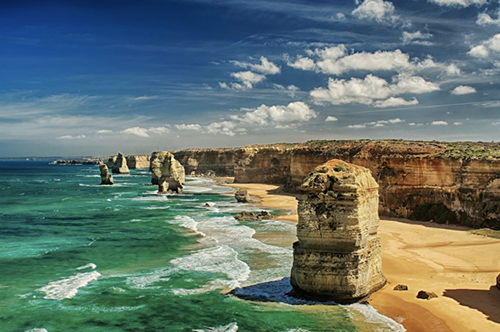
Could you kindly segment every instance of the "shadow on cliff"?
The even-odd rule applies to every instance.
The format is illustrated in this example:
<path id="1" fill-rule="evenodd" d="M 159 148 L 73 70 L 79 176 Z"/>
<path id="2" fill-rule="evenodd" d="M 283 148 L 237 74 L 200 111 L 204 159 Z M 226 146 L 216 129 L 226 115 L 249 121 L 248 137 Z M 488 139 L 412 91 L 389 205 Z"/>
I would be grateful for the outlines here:
<path id="1" fill-rule="evenodd" d="M 444 290 L 443 296 L 451 298 L 457 301 L 461 305 L 478 310 L 487 316 L 488 320 L 492 321 L 496 323 L 500 323 L 500 291 L 496 286 L 491 286 L 489 290 L 469 289 L 460 289 Z"/>

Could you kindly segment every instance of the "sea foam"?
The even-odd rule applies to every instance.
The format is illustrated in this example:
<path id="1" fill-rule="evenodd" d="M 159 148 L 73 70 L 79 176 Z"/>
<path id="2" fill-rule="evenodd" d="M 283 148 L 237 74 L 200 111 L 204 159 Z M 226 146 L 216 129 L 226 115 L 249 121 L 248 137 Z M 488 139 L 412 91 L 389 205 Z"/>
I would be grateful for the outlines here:
<path id="1" fill-rule="evenodd" d="M 238 327 L 236 323 L 235 324 L 234 322 L 227 325 L 213 328 L 212 327 L 203 329 L 194 329 L 193 332 L 234 332 L 238 331 Z"/>
<path id="2" fill-rule="evenodd" d="M 79 288 L 85 287 L 91 281 L 97 280 L 101 275 L 98 271 L 91 271 L 93 272 L 82 273 L 78 273 L 68 278 L 52 282 L 45 286 L 37 290 L 45 293 L 44 299 L 49 299 L 58 300 L 69 299 L 73 297 L 77 294 Z"/>

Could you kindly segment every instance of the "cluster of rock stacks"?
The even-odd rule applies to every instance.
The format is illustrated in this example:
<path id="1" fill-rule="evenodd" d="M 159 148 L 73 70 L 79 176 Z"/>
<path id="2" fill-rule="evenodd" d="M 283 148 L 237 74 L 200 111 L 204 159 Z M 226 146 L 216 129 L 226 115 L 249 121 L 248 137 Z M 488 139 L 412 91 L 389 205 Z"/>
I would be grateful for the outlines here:
<path id="1" fill-rule="evenodd" d="M 297 234 L 299 241 L 294 244 L 294 258 L 291 276 L 294 296 L 323 300 L 332 300 L 338 303 L 351 303 L 360 300 L 384 286 L 387 280 L 382 272 L 382 265 L 380 253 L 380 240 L 376 233 L 379 225 L 378 206 L 378 185 L 368 169 L 338 160 L 331 160 L 316 168 L 301 184 L 301 194 L 298 199 L 298 207 L 299 221 L 297 227 Z"/>
<path id="2" fill-rule="evenodd" d="M 106 164 L 102 163 L 99 163 L 100 174 L 101 178 L 101 185 L 113 185 L 114 183 L 114 181 L 111 173 L 110 173 L 108 168 Z"/>
<path id="3" fill-rule="evenodd" d="M 152 184 L 160 186 L 158 193 L 165 193 L 172 192 L 181 193 L 185 182 L 185 171 L 183 166 L 175 159 L 173 153 L 163 151 L 161 152 L 153 152 L 150 161 L 150 169 L 152 176 Z"/>

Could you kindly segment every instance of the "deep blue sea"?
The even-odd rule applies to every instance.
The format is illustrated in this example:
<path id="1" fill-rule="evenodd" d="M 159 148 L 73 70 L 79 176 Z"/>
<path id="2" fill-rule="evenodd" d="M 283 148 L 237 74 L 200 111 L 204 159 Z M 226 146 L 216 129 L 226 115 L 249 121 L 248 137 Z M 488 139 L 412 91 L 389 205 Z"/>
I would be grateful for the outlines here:
<path id="1" fill-rule="evenodd" d="M 258 206 L 237 203 L 226 187 L 219 186 L 210 179 L 189 178 L 183 195 L 157 195 L 147 170 L 132 170 L 130 175 L 114 175 L 115 186 L 101 186 L 98 166 L 64 166 L 32 161 L 0 161 L 0 332 L 36 332 L 147 331 L 309 332 L 320 331 L 403 331 L 399 324 L 378 314 L 371 306 L 358 304 L 346 306 L 305 303 L 284 295 L 290 288 L 288 280 L 292 262 L 292 244 L 295 240 L 295 224 L 274 220 L 239 222 L 232 217 L 241 210 L 260 211 Z M 226 293 L 233 288 L 255 300 L 246 300 Z M 273 215 L 283 211 L 270 211 Z"/>

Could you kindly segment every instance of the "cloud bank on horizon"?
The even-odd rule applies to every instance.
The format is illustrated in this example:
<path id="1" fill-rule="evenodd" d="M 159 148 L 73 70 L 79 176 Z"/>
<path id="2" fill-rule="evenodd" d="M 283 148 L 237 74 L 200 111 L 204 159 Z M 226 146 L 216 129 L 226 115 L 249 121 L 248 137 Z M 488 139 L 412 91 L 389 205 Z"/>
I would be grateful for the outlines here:
<path id="1" fill-rule="evenodd" d="M 0 157 L 36 155 L 110 155 L 119 150 L 127 154 L 195 147 L 230 147 L 257 143 L 298 142 L 313 139 L 394 139 L 498 141 L 500 122 L 500 0 L 417 0 L 413 1 L 359 0 L 326 3 L 321 1 L 289 0 L 257 0 L 251 3 L 240 0 L 146 0 L 139 3 L 131 0 L 94 2 L 53 0 L 44 2 L 21 0 L 1 2 L 0 7 L 0 26 L 2 74 L 0 97 Z"/>

